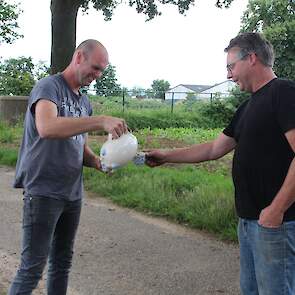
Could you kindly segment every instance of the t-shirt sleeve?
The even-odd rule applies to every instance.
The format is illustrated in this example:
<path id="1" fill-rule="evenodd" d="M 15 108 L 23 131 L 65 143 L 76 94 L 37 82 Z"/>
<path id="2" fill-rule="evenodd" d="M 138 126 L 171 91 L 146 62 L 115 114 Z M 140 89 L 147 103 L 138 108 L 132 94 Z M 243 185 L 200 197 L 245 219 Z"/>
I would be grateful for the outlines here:
<path id="1" fill-rule="evenodd" d="M 237 121 L 236 114 L 236 112 L 232 119 L 228 125 L 223 131 L 224 134 L 230 137 L 234 138 L 234 130 L 235 122 Z"/>
<path id="2" fill-rule="evenodd" d="M 58 88 L 56 84 L 52 79 L 49 79 L 52 77 L 48 77 L 43 79 L 39 81 L 33 89 L 30 97 L 29 106 L 32 113 L 33 115 L 35 111 L 35 106 L 38 101 L 38 100 L 43 99 L 51 101 L 57 105 L 58 107 L 59 105 L 58 92 Z"/>
<path id="3" fill-rule="evenodd" d="M 230 137 L 235 138 L 236 141 L 239 139 L 235 137 L 236 133 L 235 131 L 239 121 L 241 118 L 243 111 L 244 113 L 245 108 L 248 103 L 248 100 L 247 100 L 241 104 L 238 108 L 229 124 L 228 125 L 223 131 L 224 134 Z"/>
<path id="4" fill-rule="evenodd" d="M 88 101 L 88 115 L 91 116 L 93 115 L 93 109 L 91 104 L 89 100 Z"/>
<path id="5" fill-rule="evenodd" d="M 274 108 L 276 115 L 277 120 L 280 127 L 283 132 L 285 133 L 292 129 L 295 129 L 295 83 L 291 82 L 289 83 L 285 82 L 287 83 L 282 84 L 278 87 L 276 95 L 274 97 Z"/>

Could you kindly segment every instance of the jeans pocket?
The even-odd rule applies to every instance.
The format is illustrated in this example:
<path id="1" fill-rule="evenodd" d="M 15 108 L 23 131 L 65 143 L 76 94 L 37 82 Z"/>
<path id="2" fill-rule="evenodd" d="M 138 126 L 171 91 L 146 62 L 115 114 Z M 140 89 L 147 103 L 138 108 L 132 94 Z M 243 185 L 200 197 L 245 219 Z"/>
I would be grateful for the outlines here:
<path id="1" fill-rule="evenodd" d="M 279 225 L 281 226 L 275 227 L 267 227 L 262 225 L 258 223 L 258 228 L 261 228 L 259 229 L 263 231 L 276 232 L 281 231 L 283 228 L 283 224 Z"/>
<path id="2" fill-rule="evenodd" d="M 275 228 L 271 228 L 265 227 L 257 223 L 258 225 L 258 236 L 261 241 L 263 241 L 273 243 L 279 243 L 283 241 L 285 236 L 285 233 L 284 224 L 280 225 L 280 226 Z"/>

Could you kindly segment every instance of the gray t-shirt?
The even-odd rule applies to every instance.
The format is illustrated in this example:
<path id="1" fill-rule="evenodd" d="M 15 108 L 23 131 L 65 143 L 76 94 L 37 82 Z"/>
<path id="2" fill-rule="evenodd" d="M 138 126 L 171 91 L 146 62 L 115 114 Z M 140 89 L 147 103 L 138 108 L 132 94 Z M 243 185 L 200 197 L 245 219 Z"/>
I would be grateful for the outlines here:
<path id="1" fill-rule="evenodd" d="M 41 79 L 34 87 L 30 95 L 28 103 L 28 108 L 26 113 L 23 138 L 18 157 L 14 187 L 19 188 L 24 188 L 24 194 L 31 195 L 43 196 L 72 201 L 77 200 L 82 198 L 83 190 L 82 176 L 83 164 L 83 155 L 85 140 L 85 133 L 65 139 L 45 139 L 40 137 L 36 128 L 35 119 L 35 106 L 37 101 L 41 99 L 50 100 L 56 104 L 58 111 L 58 116 L 63 117 L 79 117 L 92 115 L 92 109 L 89 101 L 86 95 L 76 95 L 70 88 L 61 74 L 57 74 Z"/>

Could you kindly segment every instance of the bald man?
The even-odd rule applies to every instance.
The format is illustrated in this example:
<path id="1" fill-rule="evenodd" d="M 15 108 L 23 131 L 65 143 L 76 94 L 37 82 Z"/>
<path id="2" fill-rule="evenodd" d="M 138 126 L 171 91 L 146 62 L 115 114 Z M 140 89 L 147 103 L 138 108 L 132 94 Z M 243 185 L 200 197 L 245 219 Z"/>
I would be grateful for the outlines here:
<path id="1" fill-rule="evenodd" d="M 32 293 L 41 278 L 47 259 L 49 264 L 48 270 L 47 287 L 49 295 L 59 295 L 66 294 L 68 282 L 68 277 L 72 261 L 74 241 L 79 222 L 83 193 L 82 173 L 83 165 L 99 170 L 101 169 L 99 157 L 95 155 L 87 143 L 87 131 L 102 130 L 112 134 L 115 139 L 128 131 L 125 121 L 119 118 L 107 116 L 92 116 L 92 110 L 88 97 L 80 92 L 80 87 L 87 86 L 94 80 L 100 78 L 109 61 L 107 51 L 101 43 L 95 40 L 86 40 L 79 45 L 75 51 L 71 62 L 63 72 L 41 79 L 35 86 L 30 95 L 25 120 L 23 138 L 17 163 L 14 187 L 23 189 L 24 200 L 21 263 L 9 291 L 9 295 L 18 294 L 28 295 Z"/>

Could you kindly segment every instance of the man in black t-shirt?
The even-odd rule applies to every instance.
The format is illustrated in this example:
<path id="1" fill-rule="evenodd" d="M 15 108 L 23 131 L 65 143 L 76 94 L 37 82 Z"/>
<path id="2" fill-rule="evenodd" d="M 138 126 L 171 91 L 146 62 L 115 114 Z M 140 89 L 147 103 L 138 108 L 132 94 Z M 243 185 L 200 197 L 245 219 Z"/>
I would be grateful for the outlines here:
<path id="1" fill-rule="evenodd" d="M 227 55 L 227 77 L 237 83 L 241 90 L 249 92 L 253 95 L 239 107 L 230 123 L 214 141 L 202 144 L 197 144 L 187 148 L 168 150 L 156 150 L 149 152 L 146 156 L 148 166 L 154 167 L 168 162 L 179 163 L 195 163 L 217 159 L 234 150 L 233 167 L 232 173 L 235 190 L 235 198 L 236 210 L 239 217 L 238 231 L 240 247 L 240 283 L 242 295 L 295 295 L 295 158 L 295 82 L 277 78 L 272 68 L 274 61 L 274 56 L 271 44 L 258 33 L 243 33 L 232 39 L 225 51 Z"/>

